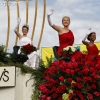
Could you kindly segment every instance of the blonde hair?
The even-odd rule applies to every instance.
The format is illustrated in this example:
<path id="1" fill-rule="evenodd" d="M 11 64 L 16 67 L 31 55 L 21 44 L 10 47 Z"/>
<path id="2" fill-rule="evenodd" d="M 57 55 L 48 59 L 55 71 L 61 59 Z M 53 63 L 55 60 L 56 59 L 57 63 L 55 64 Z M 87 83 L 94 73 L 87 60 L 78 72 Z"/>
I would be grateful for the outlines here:
<path id="1" fill-rule="evenodd" d="M 70 17 L 68 16 L 63 16 L 62 20 L 62 22 L 64 18 L 68 18 L 70 22 Z"/>

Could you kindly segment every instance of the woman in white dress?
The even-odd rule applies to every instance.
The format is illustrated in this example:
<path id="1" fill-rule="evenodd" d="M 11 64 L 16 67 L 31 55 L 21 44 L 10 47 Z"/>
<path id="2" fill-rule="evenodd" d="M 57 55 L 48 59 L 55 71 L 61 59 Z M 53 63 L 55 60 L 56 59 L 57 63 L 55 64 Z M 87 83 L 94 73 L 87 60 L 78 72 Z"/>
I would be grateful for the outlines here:
<path id="1" fill-rule="evenodd" d="M 14 31 L 19 38 L 20 44 L 20 46 L 27 45 L 27 44 L 31 44 L 32 46 L 32 42 L 30 38 L 28 36 L 27 38 L 28 29 L 29 31 L 29 26 L 28 25 L 24 25 L 22 28 L 22 33 L 24 34 L 20 34 L 18 31 L 18 28 L 20 24 L 21 20 L 21 19 L 18 18 L 17 21 L 17 25 L 14 30 Z M 35 51 L 27 55 L 28 56 L 28 60 L 25 62 L 23 63 L 26 65 L 35 69 L 36 68 L 39 66 L 39 54 Z M 20 48 L 18 52 L 19 54 L 20 52 Z"/>

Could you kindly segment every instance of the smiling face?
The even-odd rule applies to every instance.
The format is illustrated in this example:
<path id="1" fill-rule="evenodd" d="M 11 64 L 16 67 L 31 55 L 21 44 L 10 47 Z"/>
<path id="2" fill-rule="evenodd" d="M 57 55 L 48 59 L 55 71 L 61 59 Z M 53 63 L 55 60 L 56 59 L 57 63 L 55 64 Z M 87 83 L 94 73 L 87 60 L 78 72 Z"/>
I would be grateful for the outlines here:
<path id="1" fill-rule="evenodd" d="M 97 33 L 93 32 L 89 34 L 88 39 L 90 41 L 95 41 L 96 39 L 96 34 Z"/>
<path id="2" fill-rule="evenodd" d="M 26 27 L 22 27 L 22 29 L 23 35 L 27 35 L 28 32 L 28 28 Z"/>
<path id="3" fill-rule="evenodd" d="M 70 24 L 70 18 L 68 16 L 64 16 L 62 19 L 62 22 L 63 26 L 68 27 Z"/>

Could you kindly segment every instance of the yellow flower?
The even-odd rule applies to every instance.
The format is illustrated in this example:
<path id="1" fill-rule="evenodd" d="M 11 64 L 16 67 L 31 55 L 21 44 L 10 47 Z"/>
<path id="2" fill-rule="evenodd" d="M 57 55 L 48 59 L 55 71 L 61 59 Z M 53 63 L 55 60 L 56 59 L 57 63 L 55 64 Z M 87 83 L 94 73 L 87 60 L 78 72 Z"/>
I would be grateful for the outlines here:
<path id="1" fill-rule="evenodd" d="M 65 93 L 62 95 L 62 100 L 71 100 L 68 98 L 69 94 Z"/>
<path id="2" fill-rule="evenodd" d="M 77 83 L 76 82 L 72 80 L 71 84 L 73 83 Z"/>
<path id="3" fill-rule="evenodd" d="M 73 93 L 73 90 L 72 89 L 68 89 L 70 90 L 67 92 L 72 93 Z"/>

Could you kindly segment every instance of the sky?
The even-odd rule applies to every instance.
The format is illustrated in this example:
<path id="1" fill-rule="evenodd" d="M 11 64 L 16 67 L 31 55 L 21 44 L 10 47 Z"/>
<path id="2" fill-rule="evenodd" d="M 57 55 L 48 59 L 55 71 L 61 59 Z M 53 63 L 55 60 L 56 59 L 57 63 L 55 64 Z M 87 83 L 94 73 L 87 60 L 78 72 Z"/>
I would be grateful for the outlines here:
<path id="1" fill-rule="evenodd" d="M 54 9 L 54 12 L 52 16 L 51 17 L 52 22 L 55 24 L 63 27 L 62 24 L 62 17 L 65 16 L 65 15 L 70 17 L 71 21 L 69 28 L 74 33 L 75 39 L 74 44 L 81 44 L 82 39 L 84 38 L 87 33 L 87 31 L 89 28 L 93 28 L 91 29 L 96 32 L 97 38 L 96 37 L 96 42 L 99 42 L 100 40 L 100 4 L 100 0 L 46 0 L 46 16 L 50 9 Z M 51 47 L 57 45 L 59 45 L 58 33 L 48 25 L 47 17 L 45 18 L 45 22 L 42 39 L 40 47 Z M 15 44 L 16 35 L 15 35 L 14 31 L 13 31 L 16 26 L 17 22 L 17 11 L 16 4 L 15 0 L 9 0 L 10 14 L 10 34 L 8 48 L 7 52 L 13 52 L 13 47 Z M 7 30 L 8 26 L 8 22 L 7 17 L 8 17 L 7 12 L 7 7 L 5 3 L 5 0 L 0 0 L 0 45 L 4 45 L 6 44 Z M 42 24 L 43 14 L 43 1 L 45 0 L 38 0 L 38 8 L 36 25 L 35 32 L 33 40 L 33 44 L 37 47 L 39 41 Z M 28 22 L 29 28 L 28 37 L 31 37 L 34 20 L 34 14 L 35 4 L 35 0 L 29 0 L 29 5 Z M 25 0 L 19 0 L 18 5 L 19 3 L 20 15 L 21 21 L 20 28 L 19 32 L 22 34 L 21 28 L 26 22 L 26 4 Z M 18 40 L 18 44 L 19 46 L 19 42 Z"/>

